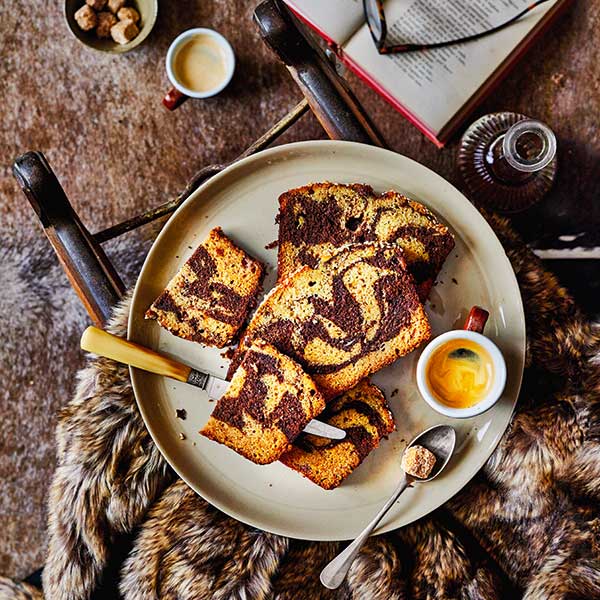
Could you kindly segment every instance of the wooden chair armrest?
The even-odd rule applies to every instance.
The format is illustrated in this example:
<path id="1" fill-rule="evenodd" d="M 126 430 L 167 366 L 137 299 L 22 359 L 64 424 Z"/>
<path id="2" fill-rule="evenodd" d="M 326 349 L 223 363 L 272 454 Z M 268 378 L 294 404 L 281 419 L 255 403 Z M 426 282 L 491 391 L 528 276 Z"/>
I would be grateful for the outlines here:
<path id="1" fill-rule="evenodd" d="M 125 289 L 121 280 L 103 250 L 83 225 L 74 211 L 55 175 L 41 152 L 27 152 L 16 159 L 13 168 L 13 173 L 39 218 L 44 230 L 60 261 L 73 287 L 83 303 L 95 324 L 102 326 L 110 316 L 111 309 L 121 297 Z"/>
<path id="2" fill-rule="evenodd" d="M 330 138 L 360 142 L 385 147 L 385 142 L 344 80 L 338 75 L 333 66 L 320 51 L 312 47 L 297 27 L 288 11 L 282 3 L 276 0 L 266 0 L 257 7 L 253 15 L 263 39 L 286 66 L 307 100 L 312 110 Z"/>

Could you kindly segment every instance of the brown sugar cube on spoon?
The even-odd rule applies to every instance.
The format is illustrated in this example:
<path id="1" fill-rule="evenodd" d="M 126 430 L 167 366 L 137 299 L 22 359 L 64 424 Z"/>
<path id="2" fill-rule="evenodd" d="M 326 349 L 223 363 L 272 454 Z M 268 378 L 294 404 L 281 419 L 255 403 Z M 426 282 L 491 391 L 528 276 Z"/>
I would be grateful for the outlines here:
<path id="1" fill-rule="evenodd" d="M 84 31 L 88 31 L 93 29 L 98 25 L 98 20 L 96 12 L 89 6 L 86 4 L 83 6 L 74 13 L 75 20 L 80 28 Z"/>
<path id="2" fill-rule="evenodd" d="M 117 17 L 122 21 L 130 20 L 137 24 L 140 19 L 140 16 L 137 10 L 131 7 L 121 7 L 117 12 Z"/>
<path id="3" fill-rule="evenodd" d="M 139 33 L 139 29 L 133 21 L 129 20 L 122 20 L 111 27 L 110 32 L 112 39 L 119 44 L 126 44 L 135 38 Z"/>
<path id="4" fill-rule="evenodd" d="M 295 361 L 279 352 L 272 346 L 263 342 L 258 342 L 251 346 L 233 377 L 227 392 L 218 402 L 206 425 L 200 433 L 209 439 L 225 445 L 257 464 L 266 464 L 274 462 L 287 450 L 309 421 L 324 409 L 325 403 L 314 382 Z"/>
<path id="5" fill-rule="evenodd" d="M 97 14 L 98 23 L 96 29 L 96 33 L 97 37 L 102 38 L 107 38 L 111 37 L 111 27 L 117 23 L 117 18 L 110 12 L 104 11 Z"/>
<path id="6" fill-rule="evenodd" d="M 402 469 L 408 474 L 419 479 L 427 479 L 431 473 L 436 463 L 436 457 L 432 452 L 420 445 L 415 445 L 406 449 L 403 455 L 401 463 Z"/>
<path id="7" fill-rule="evenodd" d="M 208 237 L 197 249 L 171 280 L 165 289 L 145 313 L 146 319 L 156 319 L 160 325 L 181 338 L 221 348 L 231 343 L 243 325 L 259 291 L 264 273 L 263 265 L 236 245 L 217 227 L 211 231 Z"/>

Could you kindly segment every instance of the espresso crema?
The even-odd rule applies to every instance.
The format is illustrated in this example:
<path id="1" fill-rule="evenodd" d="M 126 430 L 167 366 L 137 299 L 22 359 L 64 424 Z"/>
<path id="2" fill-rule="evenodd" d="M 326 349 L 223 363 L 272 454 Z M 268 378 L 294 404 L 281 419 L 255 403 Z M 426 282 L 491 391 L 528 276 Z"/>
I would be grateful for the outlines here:
<path id="1" fill-rule="evenodd" d="M 173 70 L 176 77 L 184 87 L 195 92 L 204 93 L 217 88 L 227 77 L 227 61 L 224 50 L 218 42 L 210 35 L 198 33 L 186 41 L 177 52 L 173 62 Z"/>
<path id="2" fill-rule="evenodd" d="M 426 370 L 426 379 L 431 392 L 438 401 L 452 408 L 467 408 L 475 405 L 484 399 L 490 392 L 494 379 L 494 364 L 491 356 L 480 344 L 468 339 L 452 339 L 435 350 L 429 360 Z"/>

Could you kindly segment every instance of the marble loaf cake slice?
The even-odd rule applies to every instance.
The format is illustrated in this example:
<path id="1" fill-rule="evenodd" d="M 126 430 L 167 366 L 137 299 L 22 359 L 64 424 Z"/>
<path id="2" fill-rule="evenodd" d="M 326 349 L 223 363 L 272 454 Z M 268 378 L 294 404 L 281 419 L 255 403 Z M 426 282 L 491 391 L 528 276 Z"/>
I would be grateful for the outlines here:
<path id="1" fill-rule="evenodd" d="M 356 386 L 329 403 L 319 419 L 347 431 L 347 437 L 342 440 L 330 440 L 303 433 L 294 441 L 292 448 L 281 456 L 280 461 L 287 466 L 295 470 L 321 487 L 328 490 L 335 488 L 378 446 L 381 440 L 395 430 L 394 420 L 383 394 L 377 387 L 364 380 Z"/>
<path id="2" fill-rule="evenodd" d="M 278 272 L 279 281 L 283 279 L 302 265 L 315 266 L 321 258 L 344 244 L 371 241 L 379 241 L 399 244 L 403 249 L 409 272 L 413 275 L 421 300 L 425 301 L 434 282 L 447 256 L 454 246 L 453 236 L 448 230 L 425 206 L 393 191 L 378 195 L 369 186 L 361 184 L 345 185 L 325 182 L 311 184 L 284 192 L 279 199 L 280 207 L 278 217 L 279 231 Z"/>
<path id="3" fill-rule="evenodd" d="M 250 347 L 233 377 L 227 392 L 218 402 L 206 425 L 200 433 L 210 439 L 225 445 L 257 464 L 266 464 L 276 461 L 300 433 L 307 423 L 325 408 L 324 400 L 313 381 L 296 362 L 280 353 L 273 347 L 263 342 L 257 342 Z"/>
<path id="4" fill-rule="evenodd" d="M 145 313 L 146 319 L 156 319 L 160 325 L 178 337 L 218 347 L 224 347 L 234 340 L 254 304 L 261 285 L 264 272 L 263 265 L 237 246 L 217 227 L 211 231 L 206 241 L 201 244 L 171 280 L 165 289 Z"/>
<path id="5" fill-rule="evenodd" d="M 260 305 L 245 332 L 235 353 L 230 370 L 230 375 L 246 350 L 257 339 L 265 340 L 299 363 L 314 380 L 327 400 L 351 388 L 362 379 L 415 349 L 430 336 L 430 326 L 414 286 L 411 275 L 406 270 L 402 250 L 399 246 L 376 242 L 348 245 L 313 267 L 303 267 L 275 286 Z"/>

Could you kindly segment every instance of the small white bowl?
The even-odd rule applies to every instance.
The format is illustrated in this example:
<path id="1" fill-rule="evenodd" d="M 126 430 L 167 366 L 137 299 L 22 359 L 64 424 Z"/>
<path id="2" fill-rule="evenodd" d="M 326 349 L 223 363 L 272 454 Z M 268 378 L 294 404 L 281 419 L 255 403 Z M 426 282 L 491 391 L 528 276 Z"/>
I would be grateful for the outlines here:
<path id="1" fill-rule="evenodd" d="M 171 44 L 168 50 L 166 58 L 166 68 L 168 77 L 173 86 L 181 93 L 192 98 L 206 98 L 214 96 L 222 91 L 230 82 L 233 76 L 235 68 L 235 55 L 232 47 L 226 38 L 216 31 L 208 28 L 194 28 L 185 31 L 178 36 Z M 191 38 L 199 34 L 203 34 L 212 37 L 220 46 L 224 51 L 226 63 L 226 74 L 222 82 L 214 88 L 203 92 L 194 91 L 184 86 L 177 78 L 174 72 L 173 63 L 179 48 Z"/>
<path id="2" fill-rule="evenodd" d="M 506 382 L 506 365 L 503 355 L 497 346 L 486 336 L 476 332 L 467 330 L 453 330 L 440 335 L 432 340 L 424 349 L 418 361 L 416 377 L 418 389 L 426 402 L 440 414 L 453 418 L 469 418 L 480 414 L 491 408 L 502 395 Z M 491 390 L 485 398 L 473 406 L 465 408 L 453 408 L 439 402 L 432 393 L 426 378 L 426 367 L 434 351 L 442 345 L 453 339 L 465 339 L 470 340 L 478 344 L 488 352 L 493 362 L 494 370 L 494 380 Z"/>

